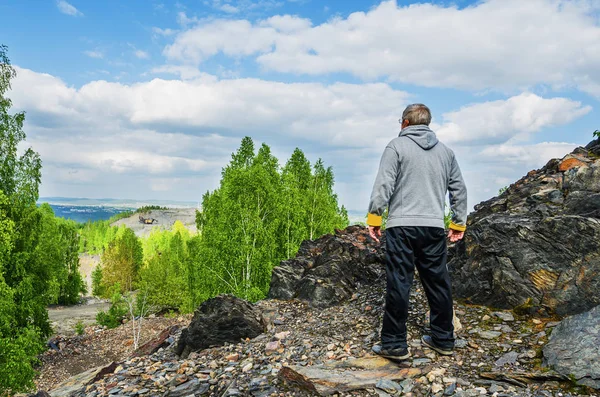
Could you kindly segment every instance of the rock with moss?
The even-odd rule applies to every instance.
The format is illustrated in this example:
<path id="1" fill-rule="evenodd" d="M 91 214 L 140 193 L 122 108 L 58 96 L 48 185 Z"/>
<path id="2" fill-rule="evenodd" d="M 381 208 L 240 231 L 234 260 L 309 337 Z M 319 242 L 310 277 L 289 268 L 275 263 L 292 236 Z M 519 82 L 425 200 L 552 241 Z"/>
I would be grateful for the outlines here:
<path id="1" fill-rule="evenodd" d="M 544 359 L 544 364 L 553 368 L 558 372 L 571 378 L 578 384 L 600 389 L 600 305 L 587 312 L 566 318 L 553 330 L 548 343 L 543 349 Z"/>
<path id="2" fill-rule="evenodd" d="M 465 239 L 452 248 L 450 264 L 456 296 L 468 302 L 502 308 L 528 308 L 529 312 L 544 311 L 561 315 L 578 314 L 600 304 L 600 296 L 596 293 L 600 288 L 600 230 L 600 140 L 595 140 L 585 148 L 580 147 L 561 159 L 552 159 L 542 168 L 531 172 L 513 184 L 501 195 L 478 205 L 468 219 Z"/>

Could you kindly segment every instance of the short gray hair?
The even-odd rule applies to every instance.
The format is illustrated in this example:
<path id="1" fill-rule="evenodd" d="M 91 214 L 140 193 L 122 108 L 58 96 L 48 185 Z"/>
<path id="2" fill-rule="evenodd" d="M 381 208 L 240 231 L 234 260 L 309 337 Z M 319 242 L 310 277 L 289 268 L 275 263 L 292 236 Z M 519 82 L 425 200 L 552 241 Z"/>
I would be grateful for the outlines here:
<path id="1" fill-rule="evenodd" d="M 422 104 L 412 104 L 407 106 L 402 115 L 401 124 L 404 120 L 408 120 L 409 125 L 429 125 L 432 117 L 430 109 L 426 105 Z"/>

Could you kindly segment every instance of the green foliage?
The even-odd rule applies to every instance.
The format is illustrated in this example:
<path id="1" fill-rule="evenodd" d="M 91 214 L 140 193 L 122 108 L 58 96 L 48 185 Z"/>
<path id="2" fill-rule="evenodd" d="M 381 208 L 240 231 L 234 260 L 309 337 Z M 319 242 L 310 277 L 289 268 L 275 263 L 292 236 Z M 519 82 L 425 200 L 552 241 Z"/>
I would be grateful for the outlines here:
<path id="1" fill-rule="evenodd" d="M 42 214 L 36 206 L 41 175 L 41 161 L 39 155 L 30 148 L 21 151 L 17 149 L 26 137 L 22 127 L 26 116 L 23 112 L 10 114 L 12 103 L 5 95 L 10 88 L 10 81 L 17 75 L 8 58 L 6 46 L 0 46 L 0 397 L 33 388 L 34 367 L 36 357 L 43 349 L 43 338 L 51 332 L 46 306 L 50 301 L 53 293 L 51 268 L 44 263 L 38 248 L 42 234 Z"/>
<path id="2" fill-rule="evenodd" d="M 79 320 L 75 325 L 74 329 L 76 334 L 77 335 L 83 335 L 85 330 L 85 326 L 81 320 Z"/>
<path id="3" fill-rule="evenodd" d="M 508 186 L 503 186 L 505 187 L 500 188 L 498 192 L 498 195 L 502 195 L 504 192 L 508 190 Z"/>
<path id="4" fill-rule="evenodd" d="M 92 280 L 92 294 L 97 297 L 103 298 L 107 297 L 107 289 L 103 282 L 102 275 L 102 265 L 97 265 L 92 272 L 91 278 Z"/>
<path id="5" fill-rule="evenodd" d="M 44 347 L 39 334 L 33 328 L 22 328 L 11 337 L 0 336 L 0 396 L 9 396 L 18 391 L 30 390 L 35 387 L 33 380 L 36 374 L 34 366 L 38 364 L 36 356 L 42 352 Z"/>
<path id="6" fill-rule="evenodd" d="M 116 221 L 121 214 L 116 214 L 111 220 L 105 221 L 88 222 L 81 226 L 79 232 L 80 237 L 79 242 L 79 253 L 101 254 L 116 237 L 119 228 L 116 226 L 111 226 L 112 222 Z M 121 213 L 127 215 L 123 217 L 131 216 L 131 213 Z"/>
<path id="7" fill-rule="evenodd" d="M 135 212 L 133 211 L 125 211 L 118 213 L 109 218 L 107 221 L 101 221 L 99 222 L 104 222 L 109 224 L 109 225 L 119 220 L 127 218 L 135 214 Z"/>
<path id="8" fill-rule="evenodd" d="M 143 242 L 144 256 L 144 265 L 140 272 L 140 283 L 142 290 L 146 291 L 148 303 L 155 305 L 189 311 L 194 309 L 194 297 L 196 293 L 194 284 L 189 281 L 190 260 L 188 250 L 188 242 L 191 238 L 189 231 L 181 222 L 177 221 L 171 231 L 154 229 L 148 238 Z"/>
<path id="9" fill-rule="evenodd" d="M 452 222 L 452 212 L 448 207 L 444 216 L 444 221 L 445 229 L 448 230 L 451 222 Z"/>
<path id="10" fill-rule="evenodd" d="M 282 260 L 294 255 L 305 238 L 313 239 L 347 225 L 348 219 L 346 210 L 338 206 L 337 197 L 333 191 L 334 178 L 332 168 L 326 168 L 320 159 L 312 167 L 302 152 L 297 148 L 282 170 L 277 159 L 272 155 L 269 147 L 263 144 L 256 153 L 251 139 L 246 136 L 237 152 L 232 155 L 232 161 L 223 169 L 220 188 L 203 196 L 202 212 L 197 214 L 197 225 L 202 238 L 196 255 L 194 272 L 190 272 L 202 293 L 211 296 L 221 293 L 232 293 L 247 299 L 256 300 L 265 296 L 268 291 L 272 268 Z"/>
<path id="11" fill-rule="evenodd" d="M 118 230 L 115 238 L 108 246 L 102 255 L 101 259 L 102 269 L 102 282 L 107 288 L 111 288 L 115 285 L 120 285 L 121 292 L 133 290 L 134 286 L 138 279 L 138 271 L 143 261 L 143 250 L 140 241 L 132 230 L 122 225 Z"/>
<path id="12" fill-rule="evenodd" d="M 77 224 L 73 221 L 55 217 L 52 208 L 47 204 L 42 204 L 39 208 L 41 215 L 41 234 L 39 243 L 36 250 L 40 259 L 46 266 L 50 273 L 49 285 L 49 303 L 74 304 L 79 302 L 81 294 L 86 292 L 85 283 L 79 271 L 79 260 L 78 251 L 79 239 L 77 229 Z"/>
<path id="13" fill-rule="evenodd" d="M 593 137 L 597 139 L 600 139 L 600 130 L 595 130 L 593 133 Z"/>
<path id="14" fill-rule="evenodd" d="M 117 283 L 111 287 L 111 305 L 107 311 L 101 311 L 97 313 L 96 320 L 97 323 L 110 329 L 118 327 L 126 316 L 128 311 L 126 303 L 121 294 L 121 286 Z"/>
<path id="15" fill-rule="evenodd" d="M 155 205 L 151 205 L 147 206 L 143 206 L 137 209 L 135 212 L 136 213 L 144 214 L 154 210 L 167 210 L 168 208 Z"/>

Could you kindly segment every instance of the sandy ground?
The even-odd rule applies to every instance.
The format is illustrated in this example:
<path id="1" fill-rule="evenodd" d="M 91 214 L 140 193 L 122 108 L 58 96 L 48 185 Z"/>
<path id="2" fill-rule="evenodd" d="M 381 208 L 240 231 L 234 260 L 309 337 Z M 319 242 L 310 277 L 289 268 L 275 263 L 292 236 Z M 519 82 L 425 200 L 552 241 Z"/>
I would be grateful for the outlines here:
<path id="1" fill-rule="evenodd" d="M 80 268 L 79 269 L 82 276 L 87 286 L 87 295 L 91 296 L 92 291 L 91 289 L 92 283 L 91 276 L 93 271 L 100 262 L 100 255 L 80 254 L 79 257 Z"/>
<path id="2" fill-rule="evenodd" d="M 157 220 L 157 222 L 151 225 L 142 224 L 139 220 L 139 214 L 135 214 L 131 217 L 125 218 L 113 223 L 114 226 L 119 226 L 123 224 L 132 229 L 138 237 L 146 237 L 155 228 L 165 229 L 170 230 L 174 223 L 178 220 L 182 222 L 190 231 L 195 233 L 197 230 L 195 222 L 195 217 L 196 209 L 192 208 L 177 208 L 179 209 L 155 210 L 142 215 L 146 218 L 153 218 Z"/>
<path id="3" fill-rule="evenodd" d="M 108 310 L 110 303 L 97 300 L 98 299 L 91 299 L 83 304 L 71 306 L 52 306 L 48 308 L 49 318 L 55 334 L 69 336 L 75 335 L 75 326 L 80 321 L 87 326 L 92 325 L 96 323 L 96 314 L 102 310 Z"/>

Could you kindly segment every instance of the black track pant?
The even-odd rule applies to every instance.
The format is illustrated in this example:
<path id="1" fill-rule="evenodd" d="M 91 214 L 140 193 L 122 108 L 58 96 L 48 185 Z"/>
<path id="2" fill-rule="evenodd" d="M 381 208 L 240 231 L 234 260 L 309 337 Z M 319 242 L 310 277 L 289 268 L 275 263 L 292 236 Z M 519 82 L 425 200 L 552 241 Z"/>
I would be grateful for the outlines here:
<path id="1" fill-rule="evenodd" d="M 407 334 L 406 323 L 408 312 L 410 290 L 413 280 L 415 265 L 418 270 L 422 284 L 428 300 L 431 312 L 431 336 L 435 344 L 443 348 L 453 348 L 454 344 L 453 331 L 453 305 L 450 279 L 446 264 L 447 253 L 446 242 L 446 234 L 444 229 L 432 227 L 395 227 L 386 229 L 386 246 L 387 250 L 386 259 L 387 291 L 381 338 L 382 346 L 387 349 L 402 348 L 407 347 Z"/>

